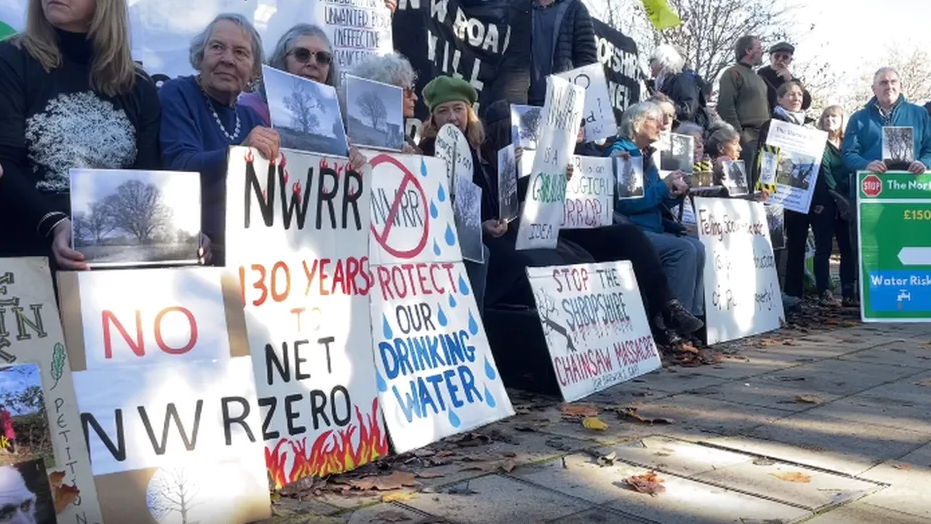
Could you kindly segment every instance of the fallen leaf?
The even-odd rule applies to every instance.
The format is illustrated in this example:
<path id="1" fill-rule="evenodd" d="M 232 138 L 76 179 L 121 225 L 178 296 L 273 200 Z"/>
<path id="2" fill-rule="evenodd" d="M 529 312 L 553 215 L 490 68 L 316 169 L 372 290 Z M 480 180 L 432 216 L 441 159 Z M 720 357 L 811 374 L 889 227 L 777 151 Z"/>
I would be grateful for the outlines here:
<path id="1" fill-rule="evenodd" d="M 414 498 L 414 494 L 410 492 L 399 492 L 395 493 L 389 494 L 382 496 L 381 501 L 385 503 L 388 503 L 397 501 L 401 502 L 410 500 Z"/>
<path id="2" fill-rule="evenodd" d="M 787 339 L 782 341 L 782 344 L 787 346 L 791 346 L 795 345 L 795 343 L 794 339 Z"/>
<path id="3" fill-rule="evenodd" d="M 515 452 L 505 452 L 501 454 L 504 457 L 510 458 L 514 458 L 518 456 L 517 455 Z"/>
<path id="4" fill-rule="evenodd" d="M 490 460 L 470 462 L 468 466 L 462 468 L 460 471 L 481 471 L 487 473 L 493 473 L 499 470 L 509 473 L 517 466 L 516 461 L 511 459 L 504 461 L 500 461 Z"/>
<path id="5" fill-rule="evenodd" d="M 753 463 L 754 465 L 763 466 L 770 466 L 775 464 L 775 461 L 772 460 L 767 458 L 761 458 L 754 459 Z"/>
<path id="6" fill-rule="evenodd" d="M 666 418 L 646 418 L 637 413 L 637 408 L 629 407 L 621 407 L 615 409 L 616 412 L 619 418 L 629 418 L 642 423 L 651 424 L 673 424 L 675 420 Z"/>
<path id="7" fill-rule="evenodd" d="M 900 470 L 908 471 L 912 469 L 912 465 L 907 463 L 900 463 L 902 464 L 897 464 L 893 465 L 893 468 Z"/>
<path id="8" fill-rule="evenodd" d="M 49 481 L 52 488 L 60 487 L 62 483 L 65 476 L 65 473 L 61 471 L 56 471 L 49 474 Z"/>
<path id="9" fill-rule="evenodd" d="M 914 384 L 923 387 L 931 387 L 931 379 L 925 379 L 916 383 Z"/>
<path id="10" fill-rule="evenodd" d="M 682 343 L 679 347 L 682 352 L 697 354 L 699 353 L 699 351 L 695 346 L 690 343 Z"/>
<path id="11" fill-rule="evenodd" d="M 505 461 L 500 464 L 500 469 L 506 473 L 510 473 L 518 465 L 516 461 L 511 459 Z"/>
<path id="12" fill-rule="evenodd" d="M 412 487 L 417 485 L 414 473 L 396 471 L 386 476 L 369 476 L 358 479 L 351 480 L 349 483 L 353 488 L 364 491 L 370 490 L 387 491 L 398 489 L 405 487 Z"/>
<path id="13" fill-rule="evenodd" d="M 607 430 L 609 426 L 603 421 L 597 417 L 586 417 L 582 422 L 583 427 L 590 430 L 599 431 L 603 431 Z"/>
<path id="14" fill-rule="evenodd" d="M 632 476 L 625 479 L 625 483 L 634 490 L 636 491 L 654 496 L 667 490 L 662 484 L 664 480 L 659 478 L 653 470 L 645 474 Z"/>
<path id="15" fill-rule="evenodd" d="M 276 503 L 280 502 L 281 498 L 281 494 L 278 492 L 271 492 L 270 495 L 270 499 L 272 503 Z"/>
<path id="16" fill-rule="evenodd" d="M 420 472 L 416 474 L 417 479 L 418 478 L 428 479 L 444 477 L 444 474 L 435 472 Z"/>
<path id="17" fill-rule="evenodd" d="M 385 522 L 394 523 L 407 521 L 412 519 L 400 511 L 392 510 L 387 511 L 383 511 L 375 515 L 374 514 L 375 519 Z"/>
<path id="18" fill-rule="evenodd" d="M 600 409 L 592 404 L 567 404 L 566 403 L 558 405 L 564 416 L 579 417 L 595 417 L 600 413 Z"/>
<path id="19" fill-rule="evenodd" d="M 54 503 L 56 514 L 59 514 L 76 500 L 80 493 L 77 487 L 66 484 L 61 484 L 53 490 Z"/>
<path id="20" fill-rule="evenodd" d="M 811 479 L 809 475 L 799 472 L 787 472 L 783 473 L 771 473 L 770 475 L 780 479 L 784 481 L 798 483 L 810 483 Z"/>
<path id="21" fill-rule="evenodd" d="M 780 343 L 778 340 L 770 338 L 765 338 L 760 340 L 760 344 L 762 347 L 766 347 L 778 345 Z"/>
<path id="22" fill-rule="evenodd" d="M 617 455 L 616 451 L 609 454 L 597 457 L 596 462 L 602 467 L 610 466 L 614 466 Z"/>
<path id="23" fill-rule="evenodd" d="M 820 404 L 824 402 L 822 398 L 816 395 L 797 395 L 794 400 L 799 403 L 814 404 Z"/>

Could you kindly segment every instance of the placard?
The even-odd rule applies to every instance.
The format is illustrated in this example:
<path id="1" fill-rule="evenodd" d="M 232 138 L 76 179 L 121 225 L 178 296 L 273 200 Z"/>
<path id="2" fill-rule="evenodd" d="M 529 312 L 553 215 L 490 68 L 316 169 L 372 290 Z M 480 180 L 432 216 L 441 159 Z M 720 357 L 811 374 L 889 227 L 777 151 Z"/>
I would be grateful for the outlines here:
<path id="1" fill-rule="evenodd" d="M 253 149 L 238 147 L 230 149 L 227 182 L 227 266 L 237 271 L 243 291 L 249 342 L 262 415 L 267 467 L 276 485 L 280 486 L 307 476 L 322 476 L 351 470 L 388 453 L 387 441 L 379 413 L 369 331 L 368 295 L 375 283 L 371 278 L 368 257 L 370 190 L 371 172 L 353 172 L 346 159 L 288 152 L 271 164 Z"/>
<path id="2" fill-rule="evenodd" d="M 573 175 L 567 184 L 564 217 L 561 228 L 566 229 L 589 229 L 612 225 L 613 221 L 615 186 L 614 163 L 613 158 L 574 156 L 575 167 Z"/>
<path id="3" fill-rule="evenodd" d="M 46 418 L 45 430 L 51 434 L 52 457 L 44 457 L 49 477 L 56 477 L 55 498 L 57 502 L 58 522 L 62 524 L 101 523 L 102 517 L 77 401 L 75 397 L 71 363 L 65 350 L 64 339 L 47 259 L 36 257 L 20 258 L 0 258 L 0 318 L 5 319 L 4 328 L 0 334 L 0 363 L 38 367 L 39 376 L 35 377 L 41 387 L 41 410 Z"/>
<path id="4" fill-rule="evenodd" d="M 662 362 L 654 342 L 632 266 L 628 260 L 602 264 L 589 264 L 527 269 L 543 331 L 562 396 L 567 401 L 574 401 L 659 368 Z"/>
<path id="5" fill-rule="evenodd" d="M 865 172 L 858 172 L 857 219 L 860 267 L 861 316 L 864 322 L 931 322 L 931 171 L 917 177 L 909 172 L 888 172 L 881 175 Z"/>
<path id="6" fill-rule="evenodd" d="M 820 170 L 822 158 L 827 141 L 827 132 L 797 125 L 773 119 L 766 140 L 766 152 L 771 153 L 775 152 L 777 159 L 775 185 L 776 190 L 767 201 L 768 204 L 782 204 L 785 209 L 805 214 L 809 212 L 811 200 Z M 761 158 L 760 162 L 771 162 L 771 159 Z M 768 175 L 769 164 L 764 164 Z"/>
<path id="7" fill-rule="evenodd" d="M 516 244 L 518 250 L 555 248 L 558 241 L 558 232 L 564 217 L 566 190 L 566 168 L 572 160 L 572 153 L 575 149 L 584 101 L 584 90 L 559 77 L 549 76 L 547 80 L 547 93 L 542 115 L 540 136 L 521 217 Z"/>
<path id="8" fill-rule="evenodd" d="M 712 344 L 741 338 L 778 329 L 785 317 L 775 260 L 769 234 L 769 225 L 763 204 L 746 200 L 695 197 L 693 201 L 698 223 L 699 237 L 705 248 L 706 260 L 704 271 L 707 343 Z"/>
<path id="9" fill-rule="evenodd" d="M 542 120 L 543 108 L 534 106 L 511 104 L 511 114 L 512 142 L 516 148 L 527 150 L 536 150 L 538 142 L 542 135 Z"/>
<path id="10" fill-rule="evenodd" d="M 511 415 L 513 411 L 490 350 L 469 278 L 463 264 L 457 236 L 453 231 L 453 212 L 447 195 L 445 165 L 441 160 L 416 156 L 396 156 L 384 154 L 372 158 L 374 199 L 381 199 L 380 194 L 398 190 L 400 197 L 416 202 L 419 209 L 430 209 L 421 222 L 408 221 L 404 231 L 395 236 L 384 233 L 386 225 L 405 221 L 382 216 L 382 210 L 372 203 L 373 242 L 371 246 L 373 288 L 371 292 L 371 330 L 379 398 L 394 449 L 400 453 L 421 447 L 453 434 L 473 429 Z"/>
<path id="11" fill-rule="evenodd" d="M 404 145 L 403 90 L 396 86 L 369 80 L 346 74 L 345 81 L 346 91 L 347 133 L 351 143 L 358 148 L 367 147 L 380 150 L 401 151 Z"/>
<path id="12" fill-rule="evenodd" d="M 263 428 L 244 331 L 245 327 L 236 281 L 231 277 L 224 280 L 220 268 L 182 268 L 58 273 L 67 349 L 74 372 L 74 386 L 105 522 L 134 522 L 155 524 L 182 515 L 193 521 L 245 524 L 271 515 L 261 436 Z"/>
<path id="13" fill-rule="evenodd" d="M 446 124 L 439 130 L 435 142 L 435 157 L 441 159 L 446 163 L 448 176 L 447 182 L 452 194 L 455 195 L 457 184 L 455 180 L 459 177 L 465 177 L 468 181 L 473 182 L 474 167 L 471 149 L 468 141 L 459 128 L 452 124 Z"/>
<path id="14" fill-rule="evenodd" d="M 585 99 L 583 116 L 585 120 L 585 141 L 590 142 L 616 136 L 618 127 L 608 90 L 607 80 L 605 76 L 605 69 L 599 62 L 556 75 L 569 81 L 585 89 Z"/>
<path id="15" fill-rule="evenodd" d="M 515 147 L 512 143 L 498 151 L 498 188 L 499 220 L 509 223 L 518 217 L 519 210 L 518 187 L 518 177 L 515 153 Z"/>

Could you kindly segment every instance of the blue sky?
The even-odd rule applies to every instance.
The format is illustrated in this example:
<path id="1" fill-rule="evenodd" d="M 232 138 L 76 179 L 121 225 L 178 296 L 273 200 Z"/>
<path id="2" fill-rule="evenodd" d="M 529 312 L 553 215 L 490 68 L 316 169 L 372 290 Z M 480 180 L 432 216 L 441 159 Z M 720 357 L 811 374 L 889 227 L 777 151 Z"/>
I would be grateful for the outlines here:
<path id="1" fill-rule="evenodd" d="M 368 124 L 368 118 L 362 115 L 360 107 L 353 102 L 366 92 L 375 91 L 385 104 L 387 111 L 387 123 L 397 123 L 403 129 L 403 91 L 398 87 L 368 81 L 347 76 L 346 80 L 347 94 L 347 110 L 349 114 Z"/>
<path id="2" fill-rule="evenodd" d="M 41 382 L 39 369 L 36 364 L 23 364 L 19 365 L 7 366 L 0 368 L 0 401 L 7 394 L 15 394 L 24 390 L 30 386 L 41 386 Z M 9 409 L 13 415 L 26 414 L 15 411 L 10 405 Z"/>

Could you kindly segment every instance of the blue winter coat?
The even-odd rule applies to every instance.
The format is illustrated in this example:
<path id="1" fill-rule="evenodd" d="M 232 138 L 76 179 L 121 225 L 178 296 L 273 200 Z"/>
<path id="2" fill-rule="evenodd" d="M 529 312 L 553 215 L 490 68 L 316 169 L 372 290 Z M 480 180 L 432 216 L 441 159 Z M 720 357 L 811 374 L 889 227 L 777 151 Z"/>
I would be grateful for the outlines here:
<path id="1" fill-rule="evenodd" d="M 607 151 L 607 156 L 626 151 L 632 157 L 643 157 L 644 185 L 644 194 L 642 198 L 624 199 L 615 200 L 615 212 L 625 216 L 643 230 L 659 233 L 664 233 L 662 210 L 664 205 L 671 209 L 682 201 L 671 198 L 667 186 L 660 177 L 659 171 L 653 160 L 652 155 L 644 156 L 637 146 L 629 139 L 621 137 Z"/>
<path id="2" fill-rule="evenodd" d="M 931 166 L 931 118 L 924 108 L 907 102 L 901 94 L 892 112 L 890 123 L 885 123 L 879 111 L 877 98 L 872 98 L 866 105 L 851 116 L 846 129 L 842 149 L 844 165 L 853 172 L 864 170 L 871 161 L 882 160 L 882 127 L 887 126 L 913 127 L 913 133 L 915 158 L 926 166 Z"/>

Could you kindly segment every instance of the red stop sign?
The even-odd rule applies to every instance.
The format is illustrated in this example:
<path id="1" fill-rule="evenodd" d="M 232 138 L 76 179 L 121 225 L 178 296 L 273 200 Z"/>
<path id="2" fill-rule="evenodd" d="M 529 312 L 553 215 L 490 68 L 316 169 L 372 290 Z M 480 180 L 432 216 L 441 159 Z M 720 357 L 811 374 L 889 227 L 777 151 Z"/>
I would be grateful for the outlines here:
<path id="1" fill-rule="evenodd" d="M 861 187 L 864 194 L 869 197 L 877 197 L 882 191 L 882 184 L 879 177 L 871 174 L 863 179 Z"/>

